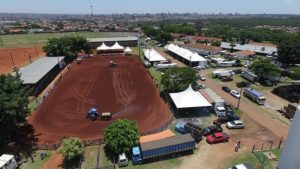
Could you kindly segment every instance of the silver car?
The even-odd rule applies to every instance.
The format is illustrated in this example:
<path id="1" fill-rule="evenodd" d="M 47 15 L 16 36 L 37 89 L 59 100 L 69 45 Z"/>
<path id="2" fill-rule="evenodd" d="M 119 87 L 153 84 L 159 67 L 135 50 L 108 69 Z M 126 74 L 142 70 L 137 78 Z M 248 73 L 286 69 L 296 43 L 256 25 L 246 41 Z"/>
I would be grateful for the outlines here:
<path id="1" fill-rule="evenodd" d="M 231 121 L 226 123 L 226 127 L 229 129 L 241 129 L 245 128 L 245 126 L 243 122 L 244 121 L 238 120 L 233 120 L 235 121 Z"/>

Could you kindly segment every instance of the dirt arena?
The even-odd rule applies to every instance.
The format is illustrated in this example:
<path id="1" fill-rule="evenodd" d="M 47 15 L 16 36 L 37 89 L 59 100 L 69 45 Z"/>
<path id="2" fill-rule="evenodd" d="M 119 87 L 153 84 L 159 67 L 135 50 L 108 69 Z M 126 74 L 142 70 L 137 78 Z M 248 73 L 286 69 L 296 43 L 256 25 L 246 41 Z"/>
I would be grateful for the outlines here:
<path id="1" fill-rule="evenodd" d="M 36 52 L 35 47 L 19 48 L 0 48 L 0 74 L 4 74 L 12 71 L 13 64 L 11 59 L 10 52 L 11 51 L 15 65 L 17 65 L 20 67 L 30 63 L 29 56 L 30 54 L 32 61 L 35 60 L 39 57 L 44 55 L 45 54 L 43 51 L 42 47 L 38 46 L 37 47 L 38 57 Z"/>
<path id="2" fill-rule="evenodd" d="M 36 112 L 30 116 L 29 121 L 34 127 L 40 143 L 47 143 L 56 142 L 66 136 L 76 136 L 82 139 L 92 139 L 102 137 L 102 129 L 107 127 L 113 120 L 120 118 L 128 119 L 137 121 L 141 131 L 147 131 L 160 126 L 170 119 L 171 114 L 167 106 L 160 97 L 153 81 L 141 62 L 137 57 L 129 56 L 106 56 L 83 60 L 81 65 L 73 64 L 71 68 L 55 86 L 50 94 Z M 99 112 L 111 112 L 113 116 L 112 121 L 93 121 L 86 119 L 85 114 L 91 107 L 96 107 Z M 117 67 L 109 67 L 109 60 L 113 60 L 117 63 Z"/>

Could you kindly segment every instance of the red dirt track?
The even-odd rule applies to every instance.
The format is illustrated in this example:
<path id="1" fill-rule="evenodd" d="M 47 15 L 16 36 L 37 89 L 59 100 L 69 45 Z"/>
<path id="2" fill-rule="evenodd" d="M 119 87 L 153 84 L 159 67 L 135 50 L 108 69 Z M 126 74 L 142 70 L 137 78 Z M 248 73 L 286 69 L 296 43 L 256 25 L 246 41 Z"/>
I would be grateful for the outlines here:
<path id="1" fill-rule="evenodd" d="M 13 64 L 11 58 L 9 50 L 10 51 L 11 51 L 15 64 L 16 65 L 17 65 L 20 67 L 24 66 L 26 64 L 30 63 L 29 56 L 30 54 L 32 61 L 38 58 L 36 52 L 35 47 L 28 47 L 26 48 L 10 48 L 12 49 L 5 48 L 1 48 L 0 51 L 0 74 L 4 74 L 12 71 Z M 38 46 L 37 47 L 38 56 L 40 56 L 44 55 L 44 53 L 42 47 Z"/>
<path id="2" fill-rule="evenodd" d="M 82 139 L 93 139 L 102 137 L 102 129 L 106 127 L 114 120 L 119 118 L 133 120 L 137 121 L 141 131 L 147 131 L 159 127 L 167 122 L 170 118 L 171 114 L 167 106 L 160 97 L 155 85 L 150 76 L 143 66 L 142 62 L 137 57 L 129 56 L 106 56 L 83 60 L 80 65 L 73 64 L 71 68 L 55 86 L 54 89 L 41 105 L 37 111 L 30 116 L 29 121 L 34 127 L 40 143 L 51 143 L 56 142 L 66 136 L 76 136 Z M 91 107 L 96 107 L 99 112 L 111 112 L 113 116 L 112 121 L 92 121 L 85 118 L 85 114 Z M 114 60 L 118 65 L 113 68 L 108 66 L 110 60 Z"/>

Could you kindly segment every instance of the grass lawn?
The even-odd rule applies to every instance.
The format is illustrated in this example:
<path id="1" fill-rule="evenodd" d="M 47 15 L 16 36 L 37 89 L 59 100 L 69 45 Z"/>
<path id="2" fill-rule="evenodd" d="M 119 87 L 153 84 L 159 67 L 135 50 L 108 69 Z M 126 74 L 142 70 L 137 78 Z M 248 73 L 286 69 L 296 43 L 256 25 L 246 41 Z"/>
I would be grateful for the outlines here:
<path id="1" fill-rule="evenodd" d="M 106 166 L 113 165 L 113 162 L 105 155 L 104 146 L 105 145 L 101 145 L 100 148 L 100 153 L 99 166 L 102 167 Z"/>
<path id="2" fill-rule="evenodd" d="M 129 163 L 127 167 L 123 167 L 121 168 L 128 169 L 170 169 L 177 168 L 181 165 L 182 161 L 181 159 L 177 157 L 177 158 L 168 159 L 160 161 L 148 163 L 147 164 L 133 165 L 131 161 Z"/>
<path id="3" fill-rule="evenodd" d="M 294 66 L 296 67 L 292 67 L 288 68 L 289 71 L 293 71 L 294 73 L 294 74 L 291 78 L 296 80 L 300 78 L 300 66 Z"/>
<path id="4" fill-rule="evenodd" d="M 244 163 L 248 163 L 252 165 L 255 168 L 259 166 L 260 166 L 260 164 L 256 157 L 251 153 L 245 153 L 247 154 L 239 155 L 229 160 L 225 166 L 224 169 L 228 169 L 228 168 L 238 164 Z"/>
<path id="5" fill-rule="evenodd" d="M 148 69 L 149 71 L 149 72 L 158 85 L 159 89 L 162 90 L 163 88 L 162 83 L 161 85 L 162 73 L 156 70 L 156 69 L 152 67 Z"/>
<path id="6" fill-rule="evenodd" d="M 50 38 L 66 36 L 82 36 L 88 38 L 96 38 L 113 37 L 122 36 L 126 35 L 126 33 L 114 32 L 69 32 L 67 33 L 48 33 L 28 34 L 15 34 L 5 35 L 1 35 L 2 40 L 4 45 L 0 47 L 1 48 L 10 48 L 17 47 L 32 46 L 36 43 L 39 45 L 45 45 L 48 39 Z"/>
<path id="7" fill-rule="evenodd" d="M 85 169 L 89 169 L 94 168 L 96 167 L 97 159 L 98 147 L 96 144 L 95 146 L 91 146 L 85 147 L 84 155 L 84 159 L 82 163 L 82 168 Z"/>
<path id="8" fill-rule="evenodd" d="M 39 151 L 37 151 L 33 154 L 34 158 L 34 162 L 31 162 L 31 160 L 29 157 L 27 162 L 22 164 L 20 167 L 20 169 L 38 169 L 42 168 L 43 164 L 50 158 L 53 152 L 51 151 L 37 150 Z M 47 156 L 42 160 L 41 161 L 40 154 L 42 152 L 46 152 L 47 154 Z"/>

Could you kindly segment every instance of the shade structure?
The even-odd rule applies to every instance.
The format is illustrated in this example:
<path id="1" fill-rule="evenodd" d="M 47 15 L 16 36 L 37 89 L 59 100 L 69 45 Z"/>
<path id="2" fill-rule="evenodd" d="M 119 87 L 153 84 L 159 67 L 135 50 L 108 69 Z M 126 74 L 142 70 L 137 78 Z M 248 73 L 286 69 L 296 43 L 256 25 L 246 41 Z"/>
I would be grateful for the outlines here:
<path id="1" fill-rule="evenodd" d="M 153 49 L 147 49 L 145 50 L 144 51 L 144 55 L 147 59 L 149 62 L 153 62 L 166 61 L 166 58 L 165 58 L 155 50 Z"/>
<path id="2" fill-rule="evenodd" d="M 124 52 L 128 53 L 132 52 L 132 51 L 128 46 L 124 51 Z"/>
<path id="3" fill-rule="evenodd" d="M 185 59 L 191 62 L 207 62 L 207 60 L 198 54 L 193 52 L 189 50 L 178 46 L 173 44 L 168 44 L 170 45 L 165 46 L 166 49 Z"/>
<path id="4" fill-rule="evenodd" d="M 115 43 L 114 45 L 110 47 L 110 50 L 124 50 L 124 47 L 118 44 L 120 43 L 116 42 Z"/>
<path id="5" fill-rule="evenodd" d="M 190 85 L 185 91 L 177 93 L 170 93 L 170 96 L 174 103 L 177 108 L 177 109 L 184 108 L 193 108 L 208 107 L 212 106 L 198 91 L 194 91 Z"/>
<path id="6" fill-rule="evenodd" d="M 104 42 L 100 45 L 102 46 L 97 47 L 97 51 L 103 51 L 110 50 L 110 46 L 109 48 Z"/>

